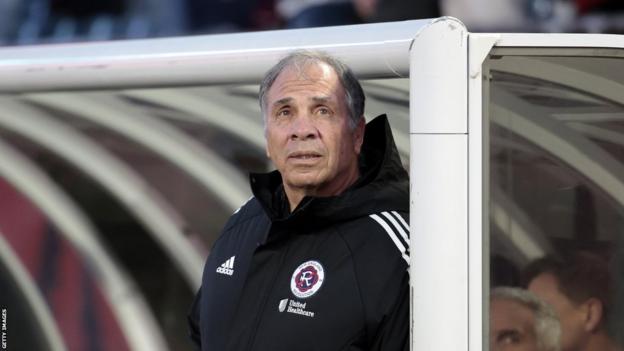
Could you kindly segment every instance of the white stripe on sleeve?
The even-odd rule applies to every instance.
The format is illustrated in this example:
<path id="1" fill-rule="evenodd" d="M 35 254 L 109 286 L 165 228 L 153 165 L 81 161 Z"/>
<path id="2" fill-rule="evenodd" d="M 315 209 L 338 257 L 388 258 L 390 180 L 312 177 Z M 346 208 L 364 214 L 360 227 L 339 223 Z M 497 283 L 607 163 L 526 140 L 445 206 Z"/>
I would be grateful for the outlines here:
<path id="1" fill-rule="evenodd" d="M 406 254 L 406 248 L 397 236 L 392 229 L 382 218 L 375 214 L 371 214 L 370 217 L 382 226 L 401 253 L 403 259 L 409 264 L 410 263 L 409 258 Z"/>
<path id="2" fill-rule="evenodd" d="M 384 215 L 396 229 L 404 240 L 405 244 L 409 249 L 409 245 L 410 241 L 408 236 L 404 229 L 399 224 L 395 218 L 387 212 L 382 212 L 382 215 Z"/>
<path id="3" fill-rule="evenodd" d="M 401 223 L 407 231 L 409 234 L 410 229 L 409 226 L 400 214 L 395 211 L 391 211 L 391 212 Z"/>

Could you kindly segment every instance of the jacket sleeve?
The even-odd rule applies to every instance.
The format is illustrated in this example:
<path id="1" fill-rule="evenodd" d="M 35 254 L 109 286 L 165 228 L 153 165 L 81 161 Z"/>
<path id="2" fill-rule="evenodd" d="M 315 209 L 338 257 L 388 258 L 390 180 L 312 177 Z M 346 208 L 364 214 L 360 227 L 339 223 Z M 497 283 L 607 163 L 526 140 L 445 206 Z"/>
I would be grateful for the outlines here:
<path id="1" fill-rule="evenodd" d="M 377 329 L 376 333 L 373 338 L 370 351 L 397 351 L 402 350 L 406 351 L 410 350 L 409 343 L 409 291 L 408 282 L 405 282 L 389 314 L 384 316 Z"/>
<path id="2" fill-rule="evenodd" d="M 189 331 L 189 336 L 192 342 L 195 346 L 197 351 L 201 349 L 201 339 L 199 323 L 200 315 L 200 309 L 201 287 L 196 295 L 188 315 L 187 319 Z"/>
<path id="3" fill-rule="evenodd" d="M 386 217 L 380 217 L 364 226 L 365 235 L 360 235 L 363 241 L 357 248 L 353 247 L 355 268 L 364 311 L 366 316 L 366 330 L 368 349 L 372 351 L 392 351 L 409 350 L 410 311 L 409 306 L 409 241 L 408 234 L 404 228 L 400 232 L 394 224 L 401 225 L 396 221 L 391 221 Z M 384 225 L 379 224 L 380 220 L 384 219 Z"/>

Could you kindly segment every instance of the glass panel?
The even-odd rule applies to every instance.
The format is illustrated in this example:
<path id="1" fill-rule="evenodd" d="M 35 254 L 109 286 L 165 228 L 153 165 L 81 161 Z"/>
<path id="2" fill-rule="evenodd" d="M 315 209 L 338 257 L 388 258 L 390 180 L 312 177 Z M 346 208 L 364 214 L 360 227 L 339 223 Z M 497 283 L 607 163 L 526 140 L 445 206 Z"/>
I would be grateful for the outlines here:
<path id="1" fill-rule="evenodd" d="M 486 61 L 489 70 L 488 123 L 489 132 L 490 284 L 490 350 L 509 350 L 520 345 L 543 345 L 533 350 L 589 350 L 619 350 L 622 344 L 624 319 L 622 290 L 624 286 L 624 96 L 624 59 L 615 57 L 518 56 L 493 55 Z"/>

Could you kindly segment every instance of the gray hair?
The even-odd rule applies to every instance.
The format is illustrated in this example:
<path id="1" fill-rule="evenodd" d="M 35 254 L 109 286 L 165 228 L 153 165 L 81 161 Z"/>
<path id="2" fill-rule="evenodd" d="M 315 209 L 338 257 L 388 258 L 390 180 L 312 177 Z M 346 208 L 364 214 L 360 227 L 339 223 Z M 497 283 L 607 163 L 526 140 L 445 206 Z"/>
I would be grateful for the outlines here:
<path id="1" fill-rule="evenodd" d="M 530 309 L 534 314 L 535 320 L 535 324 L 534 328 L 536 336 L 539 351 L 560 351 L 560 341 L 561 329 L 559 320 L 553 308 L 528 290 L 514 287 L 497 287 L 492 290 L 490 294 L 490 300 L 499 299 L 504 299 L 514 301 Z"/>
<path id="2" fill-rule="evenodd" d="M 362 88 L 357 78 L 348 66 L 339 60 L 321 51 L 297 50 L 283 58 L 266 73 L 261 83 L 259 91 L 259 100 L 262 113 L 265 119 L 267 106 L 266 97 L 267 93 L 281 72 L 288 67 L 294 67 L 299 70 L 311 63 L 325 63 L 334 69 L 345 91 L 345 96 L 350 116 L 349 125 L 353 130 L 364 115 L 365 96 Z"/>

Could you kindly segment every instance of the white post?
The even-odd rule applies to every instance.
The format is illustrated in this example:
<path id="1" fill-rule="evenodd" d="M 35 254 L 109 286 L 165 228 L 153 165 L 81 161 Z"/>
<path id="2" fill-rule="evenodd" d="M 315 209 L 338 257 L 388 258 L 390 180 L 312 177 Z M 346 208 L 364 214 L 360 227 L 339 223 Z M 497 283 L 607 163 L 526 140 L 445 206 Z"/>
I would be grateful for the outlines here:
<path id="1" fill-rule="evenodd" d="M 412 342 L 412 350 L 468 350 L 468 145 L 467 122 L 467 31 L 460 22 L 452 19 L 442 19 L 418 32 L 411 49 L 410 68 L 410 139 L 411 143 L 410 166 L 411 182 L 410 215 L 411 237 Z"/>

